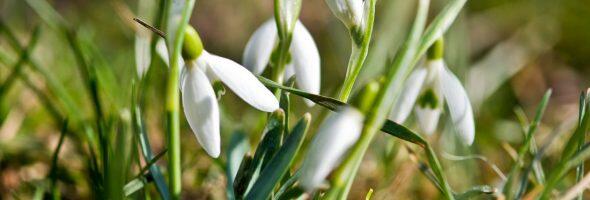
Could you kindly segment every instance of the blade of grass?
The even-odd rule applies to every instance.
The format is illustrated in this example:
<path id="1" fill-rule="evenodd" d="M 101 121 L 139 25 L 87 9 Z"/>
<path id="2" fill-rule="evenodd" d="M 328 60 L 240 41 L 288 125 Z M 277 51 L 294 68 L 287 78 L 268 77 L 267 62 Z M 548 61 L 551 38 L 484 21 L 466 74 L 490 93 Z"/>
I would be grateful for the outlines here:
<path id="1" fill-rule="evenodd" d="M 508 198 L 512 198 L 514 189 L 517 189 L 515 195 L 514 193 L 514 198 L 519 198 L 523 195 L 528 183 L 526 180 L 528 178 L 528 174 L 526 173 L 522 176 L 525 180 L 520 182 L 521 184 L 516 188 L 514 188 L 517 180 L 516 176 L 522 172 L 522 168 L 525 167 L 524 160 L 526 153 L 530 151 L 530 146 L 535 133 L 538 126 L 539 125 L 550 98 L 552 91 L 551 89 L 547 90 L 537 108 L 534 120 L 532 122 L 528 128 L 527 132 L 524 138 L 524 143 L 519 149 L 517 159 L 510 172 L 508 175 L 506 183 L 503 190 L 505 194 Z M 531 162 L 531 166 L 532 164 L 535 162 Z"/>
<path id="2" fill-rule="evenodd" d="M 586 144 L 582 149 L 578 151 L 578 145 L 576 145 L 587 132 L 590 126 L 589 109 L 586 109 L 588 105 L 588 101 L 584 101 L 584 103 L 580 105 L 580 113 L 582 113 L 579 118 L 580 120 L 576 129 L 573 134 L 568 141 L 562 153 L 561 159 L 553 169 L 549 173 L 548 177 L 547 182 L 540 195 L 540 199 L 546 199 L 550 198 L 550 194 L 553 189 L 568 171 L 572 168 L 579 165 L 590 156 L 590 149 L 589 151 Z"/>
<path id="3" fill-rule="evenodd" d="M 64 120 L 59 140 L 57 145 L 52 156 L 52 161 L 50 167 L 50 171 L 48 175 L 48 177 L 50 181 L 50 185 L 51 199 L 58 200 L 56 199 L 61 199 L 60 196 L 60 191 L 58 187 L 57 186 L 57 179 L 58 161 L 59 153 L 65 140 L 66 132 L 67 134 L 68 121 Z"/>
<path id="4" fill-rule="evenodd" d="M 108 171 L 109 161 L 109 142 L 108 135 L 105 134 L 103 129 L 104 117 L 99 95 L 99 84 L 93 69 L 88 63 L 82 50 L 79 42 L 76 36 L 75 29 L 70 26 L 67 21 L 57 13 L 53 7 L 43 0 L 28 0 L 26 1 L 41 18 L 44 22 L 62 34 L 74 54 L 80 72 L 92 100 L 94 110 L 96 127 L 97 127 L 101 152 L 103 169 L 104 180 L 109 173 Z"/>
<path id="5" fill-rule="evenodd" d="M 24 68 L 24 65 L 26 61 L 31 55 L 38 41 L 40 34 L 40 28 L 36 27 L 30 37 L 29 45 L 23 50 L 19 52 L 20 56 L 16 64 L 11 68 L 12 70 L 5 81 L 0 85 L 0 99 L 5 99 L 4 97 L 8 92 L 8 91 L 14 84 Z"/>
<path id="6" fill-rule="evenodd" d="M 48 70 L 44 68 L 29 55 L 26 60 L 25 60 L 33 70 L 41 74 L 47 82 L 49 90 L 56 95 L 65 108 L 69 111 L 68 115 L 70 120 L 76 122 L 82 119 L 78 108 L 75 104 L 71 96 L 66 92 L 65 88 L 55 77 L 51 75 Z M 17 39 L 13 31 L 0 18 L 0 32 L 4 33 L 9 42 L 8 42 L 14 51 L 21 52 L 25 50 L 25 46 L 24 48 Z"/>

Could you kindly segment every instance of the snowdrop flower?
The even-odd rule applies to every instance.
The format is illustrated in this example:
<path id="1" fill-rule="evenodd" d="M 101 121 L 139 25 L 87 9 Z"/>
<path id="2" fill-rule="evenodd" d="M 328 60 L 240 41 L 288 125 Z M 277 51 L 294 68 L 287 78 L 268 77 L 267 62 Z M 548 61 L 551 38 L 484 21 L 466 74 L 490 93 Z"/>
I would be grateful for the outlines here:
<path id="1" fill-rule="evenodd" d="M 361 133 L 364 117 L 362 113 L 354 108 L 344 108 L 342 111 L 332 114 L 320 127 L 310 146 L 307 156 L 302 165 L 301 170 L 300 184 L 308 192 L 312 191 L 320 185 L 334 168 L 340 163 L 343 157 L 350 147 L 354 145 L 359 138 Z"/>
<path id="2" fill-rule="evenodd" d="M 279 104 L 277 100 L 274 96 L 256 77 L 243 67 L 235 62 L 225 58 L 211 54 L 204 50 L 198 34 L 190 25 L 185 32 L 185 38 L 183 48 L 184 67 L 182 69 L 180 89 L 182 93 L 182 100 L 185 116 L 198 141 L 207 153 L 216 159 L 220 153 L 220 134 L 219 109 L 216 95 L 211 84 L 212 79 L 219 79 L 238 96 L 253 107 L 262 111 L 271 112 L 279 108 Z M 160 49 L 158 52 L 166 60 L 168 60 L 162 52 L 168 52 Z M 161 45 L 160 48 L 165 47 Z"/>
<path id="3" fill-rule="evenodd" d="M 328 6 L 332 12 L 338 19 L 344 23 L 347 28 L 352 30 L 363 26 L 363 18 L 364 12 L 363 8 L 364 0 L 325 0 Z"/>
<path id="4" fill-rule="evenodd" d="M 285 80 L 295 75 L 297 87 L 307 92 L 315 94 L 319 94 L 320 86 L 320 59 L 317 47 L 311 35 L 301 22 L 297 21 L 294 28 L 292 42 L 290 47 L 291 63 L 286 66 L 284 76 Z M 256 30 L 247 43 L 243 56 L 243 65 L 254 74 L 261 74 L 269 63 L 272 53 L 278 42 L 278 38 L 277 29 L 273 18 L 265 22 Z M 310 100 L 304 100 L 310 106 L 315 105 Z"/>
<path id="5" fill-rule="evenodd" d="M 439 53 L 430 53 L 424 67 L 416 69 L 408 78 L 405 84 L 406 88 L 402 92 L 390 115 L 390 119 L 398 123 L 402 123 L 407 119 L 413 107 L 420 128 L 427 134 L 432 134 L 436 128 L 445 103 L 448 108 L 450 117 L 460 139 L 466 144 L 470 145 L 473 143 L 475 134 L 473 113 L 471 105 L 465 90 L 458 79 L 446 66 L 442 58 L 442 40 L 438 40 L 430 51 Z"/>

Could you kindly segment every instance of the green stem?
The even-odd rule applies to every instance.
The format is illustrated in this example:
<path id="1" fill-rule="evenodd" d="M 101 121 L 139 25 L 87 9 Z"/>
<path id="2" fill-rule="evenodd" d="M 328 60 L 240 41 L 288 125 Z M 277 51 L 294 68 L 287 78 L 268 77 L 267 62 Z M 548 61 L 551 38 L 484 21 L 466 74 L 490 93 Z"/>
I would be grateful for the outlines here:
<path id="1" fill-rule="evenodd" d="M 369 3 L 370 3 L 369 12 L 367 16 L 368 18 L 366 22 L 367 23 L 364 31 L 362 34 L 362 39 L 360 44 L 357 43 L 357 35 L 357 31 L 353 30 L 350 31 L 352 43 L 353 43 L 351 53 L 348 64 L 346 76 L 340 92 L 339 99 L 344 102 L 347 102 L 349 98 L 357 78 L 362 68 L 368 54 L 371 38 L 373 30 L 375 13 L 375 8 L 376 0 L 370 0 Z"/>
<path id="2" fill-rule="evenodd" d="M 180 139 L 179 104 L 180 99 L 179 86 L 179 62 L 184 39 L 184 33 L 193 10 L 195 0 L 185 0 L 182 12 L 182 16 L 178 29 L 171 33 L 166 33 L 169 35 L 174 35 L 172 43 L 173 45 L 170 52 L 170 70 L 168 74 L 166 93 L 166 130 L 168 137 L 168 150 L 169 183 L 171 199 L 180 199 L 181 189 L 182 191 L 181 178 L 181 143 Z M 167 1 L 167 14 L 169 20 L 177 13 L 170 13 L 171 8 L 173 7 L 174 1 Z"/>

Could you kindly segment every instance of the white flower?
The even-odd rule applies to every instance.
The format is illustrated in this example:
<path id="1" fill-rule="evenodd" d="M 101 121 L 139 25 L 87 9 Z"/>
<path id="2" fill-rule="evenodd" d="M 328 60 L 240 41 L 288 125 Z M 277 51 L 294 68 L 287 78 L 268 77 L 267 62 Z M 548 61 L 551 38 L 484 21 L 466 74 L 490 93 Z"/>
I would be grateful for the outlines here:
<path id="1" fill-rule="evenodd" d="M 442 59 L 426 60 L 426 66 L 415 70 L 408 78 L 405 84 L 406 88 L 402 92 L 390 115 L 390 119 L 398 123 L 403 123 L 409 115 L 413 107 L 420 127 L 426 134 L 432 134 L 436 128 L 445 103 L 447 105 L 452 122 L 463 143 L 470 145 L 473 143 L 475 134 L 473 113 L 471 105 L 465 90 L 458 79 L 446 66 Z"/>
<path id="2" fill-rule="evenodd" d="M 297 87 L 307 92 L 315 94 L 319 94 L 320 86 L 320 59 L 317 47 L 311 35 L 301 22 L 297 21 L 294 29 L 292 41 L 290 48 L 291 62 L 286 67 L 284 75 L 286 79 L 293 75 L 296 75 L 296 83 Z M 269 63 L 272 52 L 278 42 L 278 38 L 276 26 L 274 20 L 270 19 L 264 23 L 256 30 L 247 43 L 243 56 L 243 65 L 254 74 L 261 74 Z M 314 103 L 306 99 L 306 102 L 310 107 Z"/>
<path id="3" fill-rule="evenodd" d="M 326 0 L 326 2 L 333 14 L 346 25 L 349 29 L 356 27 L 362 27 L 363 24 L 364 8 L 363 6 L 364 2 L 363 0 Z"/>
<path id="4" fill-rule="evenodd" d="M 216 159 L 220 153 L 220 133 L 219 108 L 216 95 L 211 84 L 212 79 L 219 79 L 238 96 L 255 108 L 267 112 L 272 112 L 279 108 L 279 104 L 277 100 L 274 96 L 253 74 L 237 63 L 228 59 L 208 53 L 204 49 L 197 59 L 190 61 L 185 61 L 180 78 L 180 89 L 182 93 L 182 100 L 185 116 L 198 141 L 207 153 Z M 168 60 L 165 48 L 165 45 L 159 45 L 158 53 L 162 56 L 164 60 Z"/>
<path id="5" fill-rule="evenodd" d="M 320 127 L 309 148 L 306 159 L 302 165 L 301 169 L 300 185 L 307 191 L 311 191 L 318 187 L 325 179 L 333 169 L 336 166 L 341 162 L 341 160 L 350 147 L 354 145 L 360 136 L 362 129 L 364 117 L 361 112 L 353 108 L 345 108 L 344 110 L 332 114 Z"/>

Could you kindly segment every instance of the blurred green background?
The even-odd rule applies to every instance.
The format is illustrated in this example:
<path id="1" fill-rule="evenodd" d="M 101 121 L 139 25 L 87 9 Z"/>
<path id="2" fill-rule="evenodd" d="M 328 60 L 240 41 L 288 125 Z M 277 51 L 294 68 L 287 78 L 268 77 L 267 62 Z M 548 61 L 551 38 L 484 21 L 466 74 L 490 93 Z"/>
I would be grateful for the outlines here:
<path id="1" fill-rule="evenodd" d="M 497 185 L 501 179 L 488 165 L 477 160 L 456 161 L 452 155 L 482 155 L 506 173 L 512 164 L 511 154 L 523 138 L 517 115 L 523 112 L 530 120 L 534 115 L 534 110 L 547 88 L 553 88 L 553 95 L 537 136 L 540 146 L 551 135 L 559 134 L 547 153 L 542 163 L 549 167 L 558 159 L 558 152 L 577 121 L 578 95 L 590 84 L 590 3 L 586 0 L 473 0 L 468 2 L 463 12 L 446 35 L 446 63 L 462 79 L 470 95 L 476 114 L 476 141 L 472 147 L 464 147 L 457 144 L 442 120 L 441 133 L 430 138 L 442 156 L 446 171 L 454 189 L 461 191 L 477 184 Z M 132 81 L 135 75 L 134 42 L 135 29 L 143 29 L 131 20 L 137 14 L 137 0 L 108 0 L 100 1 L 66 0 L 49 0 L 55 9 L 77 30 L 78 37 L 87 42 L 88 61 L 96 68 L 101 83 L 100 87 L 106 113 L 117 115 L 129 107 Z M 60 124 L 51 120 L 51 115 L 39 97 L 19 78 L 13 87 L 6 90 L 0 100 L 0 199 L 15 199 L 33 196 L 38 186 L 47 175 L 52 153 L 59 139 Z M 42 22 L 37 14 L 23 0 L 0 0 L 0 19 L 14 32 L 22 45 L 26 45 L 36 26 L 40 28 L 40 38 L 31 58 L 63 85 L 74 101 L 76 108 L 61 112 L 79 116 L 78 120 L 87 120 L 92 117 L 92 107 L 73 56 L 63 37 L 53 29 Z M 351 199 L 361 199 L 370 187 L 375 190 L 375 199 L 430 199 L 438 197 L 437 189 L 426 180 L 399 141 L 382 134 L 374 141 L 375 145 L 365 159 L 353 186 Z M 190 23 L 198 30 L 208 51 L 240 62 L 243 50 L 250 36 L 260 24 L 272 17 L 272 0 L 215 0 L 211 1 L 197 1 Z M 321 95 L 334 96 L 344 77 L 350 49 L 350 42 L 345 28 L 330 12 L 323 0 L 304 0 L 300 19 L 313 35 L 321 56 Z M 377 4 L 376 24 L 371 50 L 358 86 L 366 81 L 379 78 L 404 38 L 414 13 L 414 0 L 380 0 Z M 183 144 L 183 178 L 184 194 L 187 198 L 206 199 L 223 199 L 225 194 L 225 180 L 222 161 L 213 160 L 202 151 L 185 121 L 181 120 Z M 166 66 L 160 62 L 149 70 L 144 114 L 154 150 L 159 153 L 165 144 L 163 114 L 165 75 Z M 263 113 L 255 110 L 229 92 L 222 99 L 222 139 L 225 145 L 235 130 L 243 130 L 249 134 L 252 145 L 259 141 Z M 72 200 L 91 196 L 86 173 L 82 170 L 85 156 L 73 150 L 75 141 L 67 139 L 59 157 L 62 193 L 64 197 Z M 8 80 L 19 53 L 12 48 L 4 35 L 0 35 L 0 83 Z M 312 133 L 321 121 L 316 120 L 325 114 L 324 108 L 318 106 L 307 108 L 298 97 L 293 97 L 295 104 L 291 119 L 295 120 L 306 112 L 312 112 Z M 47 78 L 34 71 L 24 67 L 23 74 L 44 93 L 47 88 Z M 433 17 L 447 1 L 433 0 L 431 12 Z M 414 127 L 411 121 L 406 125 Z M 139 0 L 153 2 L 157 0 Z"/>

